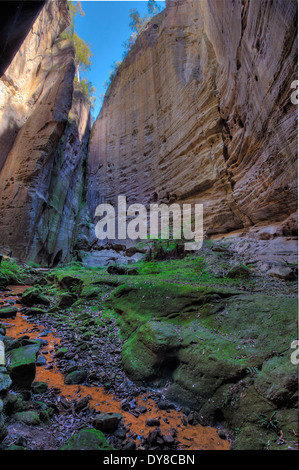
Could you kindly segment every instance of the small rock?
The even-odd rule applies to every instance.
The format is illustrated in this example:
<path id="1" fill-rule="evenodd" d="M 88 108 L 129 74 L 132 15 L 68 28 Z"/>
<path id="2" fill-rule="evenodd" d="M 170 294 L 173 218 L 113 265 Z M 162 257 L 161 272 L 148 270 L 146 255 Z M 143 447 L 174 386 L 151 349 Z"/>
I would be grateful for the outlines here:
<path id="1" fill-rule="evenodd" d="M 220 430 L 218 431 L 218 435 L 221 439 L 225 440 L 226 439 L 226 435 L 224 431 Z"/>
<path id="2" fill-rule="evenodd" d="M 31 387 L 34 394 L 40 394 L 45 393 L 48 389 L 48 384 L 44 382 L 40 381 L 37 381 L 32 383 Z"/>
<path id="3" fill-rule="evenodd" d="M 164 443 L 168 445 L 171 445 L 175 443 L 173 442 L 175 442 L 173 437 L 169 435 L 164 435 L 163 438 Z"/>
<path id="4" fill-rule="evenodd" d="M 160 426 L 160 420 L 157 418 L 150 418 L 146 420 L 146 425 L 149 426 Z"/>
<path id="5" fill-rule="evenodd" d="M 45 357 L 43 356 L 39 356 L 36 361 L 36 365 L 39 366 L 45 366 L 47 363 L 47 361 Z"/>
<path id="6" fill-rule="evenodd" d="M 81 370 L 77 370 L 70 373 L 65 377 L 65 384 L 69 385 L 74 384 L 80 384 L 84 382 L 87 378 L 87 371 L 83 369 Z"/>
<path id="7" fill-rule="evenodd" d="M 124 439 L 125 438 L 127 433 L 126 429 L 122 428 L 118 428 L 114 433 L 114 436 L 120 439 Z"/>
<path id="8" fill-rule="evenodd" d="M 114 431 L 117 427 L 122 418 L 122 415 L 117 413 L 101 413 L 97 415 L 96 415 L 93 422 L 94 427 L 99 430 L 106 432 L 110 432 Z"/>
<path id="9" fill-rule="evenodd" d="M 16 307 L 5 307 L 0 309 L 0 318 L 9 318 L 13 317 L 17 314 L 18 308 Z"/>
<path id="10" fill-rule="evenodd" d="M 230 279 L 239 278 L 246 278 L 250 277 L 250 270 L 244 266 L 239 265 L 231 268 L 227 273 L 227 277 L 232 278 Z"/>
<path id="11" fill-rule="evenodd" d="M 123 450 L 135 450 L 136 448 L 136 443 L 132 440 L 130 440 L 124 445 Z"/>
<path id="12" fill-rule="evenodd" d="M 291 281 L 296 279 L 298 274 L 298 269 L 296 268 L 284 266 L 276 266 L 271 268 L 268 272 L 268 274 L 272 277 L 280 279 L 287 281 L 287 280 Z"/>
<path id="13" fill-rule="evenodd" d="M 63 294 L 60 299 L 58 305 L 59 308 L 70 307 L 76 300 L 76 298 L 70 294 L 66 293 L 67 294 Z"/>
<path id="14" fill-rule="evenodd" d="M 162 400 L 160 401 L 159 401 L 157 405 L 160 410 L 167 410 L 169 408 L 169 404 L 166 402 L 168 401 Z"/>
<path id="15" fill-rule="evenodd" d="M 78 411 L 82 410 L 84 408 L 89 405 L 89 399 L 88 397 L 84 397 L 80 399 L 79 399 L 75 406 L 75 410 Z"/>

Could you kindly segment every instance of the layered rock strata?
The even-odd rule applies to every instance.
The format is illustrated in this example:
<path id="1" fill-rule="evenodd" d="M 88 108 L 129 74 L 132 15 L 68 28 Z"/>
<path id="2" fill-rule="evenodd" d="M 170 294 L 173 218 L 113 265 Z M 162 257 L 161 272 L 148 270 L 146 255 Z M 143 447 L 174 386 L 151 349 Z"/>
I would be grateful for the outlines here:
<path id="1" fill-rule="evenodd" d="M 83 191 L 83 176 L 85 169 L 86 150 L 89 133 L 89 104 L 82 94 L 74 91 L 73 83 L 75 71 L 74 57 L 75 53 L 73 43 L 69 41 L 62 41 L 59 36 L 69 23 L 69 13 L 66 1 L 49 1 L 40 14 L 25 41 L 1 80 L 1 148 L 2 168 L 0 176 L 0 221 L 1 245 L 8 249 L 11 255 L 21 260 L 31 260 L 46 266 L 56 264 L 62 260 L 69 260 Z"/>
<path id="2" fill-rule="evenodd" d="M 106 95 L 102 109 L 95 123 L 91 139 L 88 168 L 88 202 L 93 215 L 98 204 L 105 202 L 116 204 L 118 195 L 127 195 L 128 204 L 141 203 L 148 207 L 150 203 L 202 203 L 204 207 L 204 230 L 207 235 L 227 232 L 273 221 L 282 221 L 297 210 L 297 107 L 291 102 L 292 84 L 297 74 L 297 2 L 280 0 L 274 3 L 259 0 L 247 1 L 169 1 L 164 11 L 153 19 L 144 33 L 140 36 L 122 64 Z"/>

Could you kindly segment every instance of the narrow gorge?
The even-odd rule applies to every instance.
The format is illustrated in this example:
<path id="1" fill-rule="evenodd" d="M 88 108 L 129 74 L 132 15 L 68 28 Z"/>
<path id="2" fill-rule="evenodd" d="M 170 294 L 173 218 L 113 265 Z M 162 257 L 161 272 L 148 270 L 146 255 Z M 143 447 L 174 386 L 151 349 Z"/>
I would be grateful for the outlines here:
<path id="1" fill-rule="evenodd" d="M 67 0 L 49 0 L 37 2 L 11 1 L 1 32 L 0 134 L 0 357 L 0 449 L 133 451 L 228 450 L 298 450 L 298 364 L 297 99 L 297 2 L 293 0 L 166 0 L 166 7 L 148 22 L 116 70 L 107 89 L 100 112 L 93 123 L 91 103 L 76 81 L 76 49 L 74 41 L 63 36 L 72 21 Z M 148 211 L 152 205 L 203 206 L 203 244 L 199 250 L 186 251 L 183 239 L 120 236 L 120 229 L 112 240 L 97 238 L 98 206 L 105 203 L 116 208 L 119 196 L 126 196 L 127 205 L 141 204 Z"/>

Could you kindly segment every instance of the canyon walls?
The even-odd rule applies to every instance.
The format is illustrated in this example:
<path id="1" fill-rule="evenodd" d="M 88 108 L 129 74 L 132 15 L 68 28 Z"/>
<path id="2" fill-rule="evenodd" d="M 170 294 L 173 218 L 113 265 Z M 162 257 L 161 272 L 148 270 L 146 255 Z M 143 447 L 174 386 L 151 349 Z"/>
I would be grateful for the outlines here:
<path id="1" fill-rule="evenodd" d="M 118 195 L 126 195 L 128 204 L 141 203 L 147 206 L 151 203 L 204 203 L 204 230 L 207 235 L 229 232 L 258 225 L 282 221 L 297 211 L 297 108 L 291 101 L 291 84 L 297 77 L 297 2 L 282 0 L 274 2 L 255 0 L 219 0 L 168 0 L 166 9 L 155 17 L 124 60 L 106 95 L 102 109 L 94 125 L 89 151 L 87 198 L 93 215 L 98 204 L 104 202 L 116 204 Z"/>
<path id="2" fill-rule="evenodd" d="M 0 81 L 1 104 L 0 111 L 0 148 L 1 162 L 0 185 L 0 247 L 4 247 L 13 256 L 21 260 L 30 260 L 46 266 L 69 260 L 83 192 L 85 163 L 90 124 L 89 103 L 79 91 L 74 92 L 75 52 L 73 42 L 58 38 L 68 25 L 70 20 L 67 1 L 56 1 L 47 2 L 15 57 Z"/>
<path id="3" fill-rule="evenodd" d="M 126 195 L 128 204 L 141 203 L 148 207 L 151 203 L 202 203 L 204 207 L 204 230 L 207 237 L 237 231 L 246 232 L 257 227 L 278 226 L 270 236 L 296 234 L 297 188 L 297 107 L 291 100 L 293 82 L 297 77 L 297 2 L 285 0 L 273 2 L 261 0 L 168 0 L 164 11 L 152 19 L 122 63 L 106 94 L 102 108 L 90 134 L 89 103 L 79 91 L 74 90 L 74 44 L 59 37 L 70 22 L 67 1 L 47 1 L 15 56 L 0 80 L 0 249 L 21 260 L 30 260 L 45 266 L 52 266 L 71 259 L 72 250 L 87 251 L 94 245 L 95 208 L 102 202 L 116 204 L 118 195 Z"/>

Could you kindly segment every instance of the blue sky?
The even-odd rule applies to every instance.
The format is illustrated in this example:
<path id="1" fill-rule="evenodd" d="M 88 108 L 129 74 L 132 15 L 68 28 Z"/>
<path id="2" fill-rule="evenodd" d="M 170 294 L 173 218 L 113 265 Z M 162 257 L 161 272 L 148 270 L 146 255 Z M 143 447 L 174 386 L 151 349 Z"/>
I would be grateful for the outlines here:
<path id="1" fill-rule="evenodd" d="M 104 83 L 109 77 L 113 62 L 122 60 L 122 56 L 124 51 L 123 44 L 130 36 L 132 32 L 129 26 L 130 21 L 129 14 L 131 9 L 136 8 L 142 16 L 147 13 L 147 1 L 139 0 L 132 1 L 98 0 L 81 0 L 81 4 L 86 16 L 80 16 L 78 13 L 75 20 L 75 29 L 78 35 L 85 41 L 90 44 L 92 53 L 93 53 L 91 70 L 87 72 L 86 76 L 96 89 L 96 97 L 95 108 L 92 114 L 95 119 L 100 111 L 101 103 L 100 95 L 105 93 Z M 157 0 L 157 4 L 164 8 L 166 2 Z"/>

